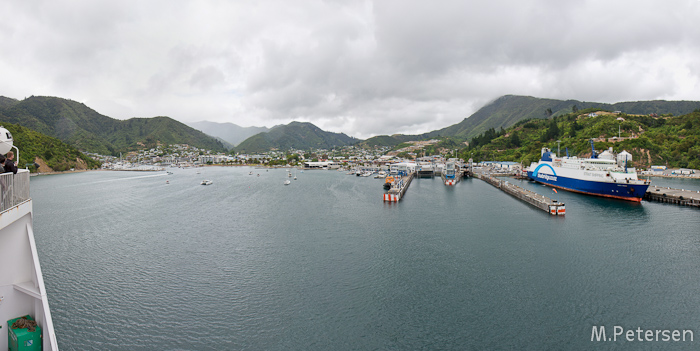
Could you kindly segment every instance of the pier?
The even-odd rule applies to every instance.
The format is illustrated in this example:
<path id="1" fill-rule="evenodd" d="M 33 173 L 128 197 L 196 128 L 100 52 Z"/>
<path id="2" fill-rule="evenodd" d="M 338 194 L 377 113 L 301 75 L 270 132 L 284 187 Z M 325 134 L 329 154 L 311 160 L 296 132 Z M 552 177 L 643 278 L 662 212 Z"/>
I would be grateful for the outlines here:
<path id="1" fill-rule="evenodd" d="M 411 172 L 406 175 L 399 176 L 392 184 L 391 188 L 383 196 L 383 200 L 386 202 L 398 202 L 403 196 L 414 177 L 415 173 Z"/>
<path id="2" fill-rule="evenodd" d="M 565 208 L 565 204 L 528 190 L 524 189 L 509 182 L 500 179 L 494 178 L 489 174 L 479 172 L 474 174 L 474 176 L 500 189 L 506 193 L 518 199 L 553 215 L 563 216 L 566 212 Z"/>
<path id="3" fill-rule="evenodd" d="M 700 207 L 700 192 L 681 189 L 677 189 L 666 187 L 650 186 L 644 196 L 645 200 L 676 204 L 678 205 L 685 206 Z"/>

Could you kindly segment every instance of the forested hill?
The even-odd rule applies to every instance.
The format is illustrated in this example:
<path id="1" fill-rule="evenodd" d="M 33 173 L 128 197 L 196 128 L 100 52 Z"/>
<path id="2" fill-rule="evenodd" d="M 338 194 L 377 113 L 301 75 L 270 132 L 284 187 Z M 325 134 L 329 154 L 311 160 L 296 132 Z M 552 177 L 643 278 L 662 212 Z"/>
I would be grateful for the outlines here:
<path id="1" fill-rule="evenodd" d="M 521 121 L 509 128 L 502 130 L 490 129 L 474 138 L 469 148 L 463 149 L 460 155 L 466 159 L 472 157 L 477 161 L 496 160 L 521 162 L 525 166 L 540 159 L 541 147 L 548 147 L 556 152 L 559 139 L 562 155 L 568 151 L 570 155 L 589 157 L 591 153 L 590 140 L 594 140 L 595 148 L 599 151 L 612 147 L 616 153 L 625 150 L 631 153 L 633 157 L 632 165 L 639 167 L 648 167 L 652 165 L 662 165 L 700 169 L 700 109 L 680 116 L 664 116 L 654 117 L 647 115 L 621 114 L 593 109 L 589 109 L 545 119 L 534 119 Z"/>
<path id="2" fill-rule="evenodd" d="M 287 125 L 281 125 L 273 127 L 270 131 L 257 134 L 247 139 L 238 145 L 235 149 L 237 152 L 250 153 L 257 153 L 267 151 L 272 149 L 287 150 L 291 148 L 304 150 L 309 148 L 322 149 L 330 149 L 337 146 L 341 146 L 350 145 L 355 143 L 359 140 L 348 136 L 343 133 L 337 133 L 327 132 L 310 123 L 304 122 L 292 122 Z"/>
<path id="3" fill-rule="evenodd" d="M 541 119 L 553 117 L 589 108 L 597 108 L 612 111 L 619 111 L 629 114 L 665 114 L 680 115 L 692 112 L 700 107 L 700 101 L 667 101 L 659 100 L 651 101 L 621 102 L 613 104 L 572 100 L 561 100 L 537 98 L 527 96 L 505 95 L 486 105 L 460 123 L 428 133 L 428 137 L 452 137 L 462 140 L 468 140 L 491 129 L 507 128 L 522 120 L 531 119 Z"/>
<path id="4" fill-rule="evenodd" d="M 142 148 L 150 148 L 160 144 L 188 144 L 192 146 L 218 151 L 224 150 L 223 144 L 218 140 L 168 117 L 134 118 L 127 120 L 119 120 L 102 115 L 83 104 L 75 101 L 54 97 L 32 97 L 12 103 L 12 99 L 4 98 L 0 99 L 0 121 L 21 125 L 46 135 L 57 138 L 82 151 L 113 155 Z"/>
<path id="5" fill-rule="evenodd" d="M 91 169 L 99 167 L 99 162 L 94 160 L 71 146 L 55 138 L 43 134 L 22 126 L 11 124 L 6 122 L 1 125 L 10 131 L 13 137 L 13 143 L 19 151 L 17 162 L 18 168 L 29 168 L 32 172 L 37 171 L 35 163 L 42 165 L 41 171 L 65 171 L 72 168 L 82 170 L 87 169 Z"/>
<path id="6" fill-rule="evenodd" d="M 0 108 L 10 107 L 11 106 L 19 102 L 18 100 L 2 96 L 0 96 Z"/>

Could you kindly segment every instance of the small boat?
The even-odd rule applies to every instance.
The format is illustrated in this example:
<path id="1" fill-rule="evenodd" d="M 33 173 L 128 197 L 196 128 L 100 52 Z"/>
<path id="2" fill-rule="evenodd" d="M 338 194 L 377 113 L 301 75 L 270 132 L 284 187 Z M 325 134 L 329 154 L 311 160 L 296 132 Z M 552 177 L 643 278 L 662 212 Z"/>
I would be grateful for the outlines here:
<path id="1" fill-rule="evenodd" d="M 287 179 L 287 180 L 284 181 L 284 185 L 288 185 L 291 184 L 291 181 Z"/>
<path id="2" fill-rule="evenodd" d="M 213 182 L 210 180 L 204 180 L 199 184 L 204 185 L 211 185 Z"/>

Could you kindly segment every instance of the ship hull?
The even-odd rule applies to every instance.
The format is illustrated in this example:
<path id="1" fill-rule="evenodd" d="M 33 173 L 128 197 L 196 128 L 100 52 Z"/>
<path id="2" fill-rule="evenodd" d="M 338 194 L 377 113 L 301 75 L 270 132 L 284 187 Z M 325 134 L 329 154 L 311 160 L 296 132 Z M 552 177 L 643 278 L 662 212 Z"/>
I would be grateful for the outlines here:
<path id="1" fill-rule="evenodd" d="M 598 181 L 591 179 L 587 179 L 583 176 L 578 176 L 575 171 L 556 168 L 559 172 L 553 172 L 555 168 L 548 167 L 551 171 L 546 171 L 542 170 L 539 172 L 528 170 L 527 174 L 529 179 L 554 187 L 574 192 L 591 195 L 640 202 L 647 190 L 649 184 L 638 181 Z"/>

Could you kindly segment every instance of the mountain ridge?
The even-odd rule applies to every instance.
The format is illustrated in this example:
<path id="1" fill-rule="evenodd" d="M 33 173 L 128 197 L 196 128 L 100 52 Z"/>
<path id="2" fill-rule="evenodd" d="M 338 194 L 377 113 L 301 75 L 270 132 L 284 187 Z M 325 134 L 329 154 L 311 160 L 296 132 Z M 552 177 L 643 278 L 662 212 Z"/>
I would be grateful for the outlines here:
<path id="1" fill-rule="evenodd" d="M 224 123 L 205 121 L 201 121 L 197 122 L 185 123 L 193 128 L 201 131 L 211 136 L 219 138 L 227 143 L 231 145 L 228 149 L 235 147 L 246 139 L 256 134 L 269 131 L 270 129 L 266 127 L 255 127 L 257 126 L 245 127 L 239 126 L 233 123 L 228 122 Z"/>
<path id="2" fill-rule="evenodd" d="M 159 144 L 185 144 L 214 151 L 222 151 L 228 148 L 238 152 L 257 153 L 275 149 L 289 149 L 328 148 L 358 144 L 362 146 L 394 146 L 406 141 L 449 137 L 461 142 L 470 140 L 492 129 L 507 128 L 521 121 L 529 119 L 546 119 L 588 108 L 598 108 L 611 111 L 616 110 L 631 114 L 684 114 L 700 109 L 700 101 L 676 101 L 656 100 L 619 102 L 613 104 L 572 100 L 561 100 L 515 95 L 504 95 L 488 103 L 460 122 L 431 132 L 413 135 L 407 134 L 379 135 L 363 141 L 342 133 L 327 132 L 308 122 L 294 122 L 269 128 L 261 127 L 241 127 L 231 123 L 220 123 L 204 121 L 186 124 L 165 116 L 119 120 L 101 114 L 82 103 L 57 97 L 32 96 L 21 101 L 0 96 L 0 122 L 13 123 L 59 139 L 83 151 L 114 155 L 120 152 L 154 147 Z M 232 135 L 226 129 L 248 133 L 259 132 L 244 139 L 225 139 Z M 191 125 L 207 126 L 211 135 L 199 130 Z"/>
<path id="3" fill-rule="evenodd" d="M 625 113 L 634 114 L 667 114 L 680 115 L 689 113 L 700 108 L 700 101 L 692 101 L 682 100 L 678 101 L 656 100 L 618 102 L 614 104 L 582 101 L 572 99 L 566 100 L 561 100 L 518 95 L 503 95 L 486 104 L 474 113 L 460 122 L 446 127 L 423 134 L 407 135 L 402 134 L 389 136 L 382 135 L 367 139 L 366 142 L 375 139 L 379 143 L 386 145 L 390 143 L 396 145 L 411 138 L 415 140 L 444 137 L 451 137 L 463 141 L 468 141 L 491 129 L 507 128 L 514 125 L 520 121 L 528 119 L 545 119 L 573 112 L 574 107 L 578 110 L 590 108 L 598 108 L 611 111 L 619 110 Z"/>
<path id="4" fill-rule="evenodd" d="M 286 125 L 276 125 L 267 132 L 259 133 L 241 142 L 235 149 L 237 152 L 254 153 L 262 152 L 274 149 L 286 150 L 291 148 L 298 149 L 318 148 L 323 149 L 329 149 L 338 146 L 343 146 L 352 145 L 360 140 L 342 133 L 336 133 L 324 131 L 311 123 L 293 121 Z"/>
<path id="5" fill-rule="evenodd" d="M 103 115 L 83 104 L 72 100 L 56 97 L 33 96 L 14 103 L 0 104 L 0 121 L 21 125 L 46 135 L 57 138 L 83 151 L 112 155 L 145 147 L 154 147 L 158 144 L 188 144 L 193 146 L 217 151 L 225 149 L 222 143 L 214 138 L 169 117 L 162 116 L 147 118 L 133 118 L 125 120 L 119 120 Z M 7 102 L 9 98 L 1 100 Z"/>

